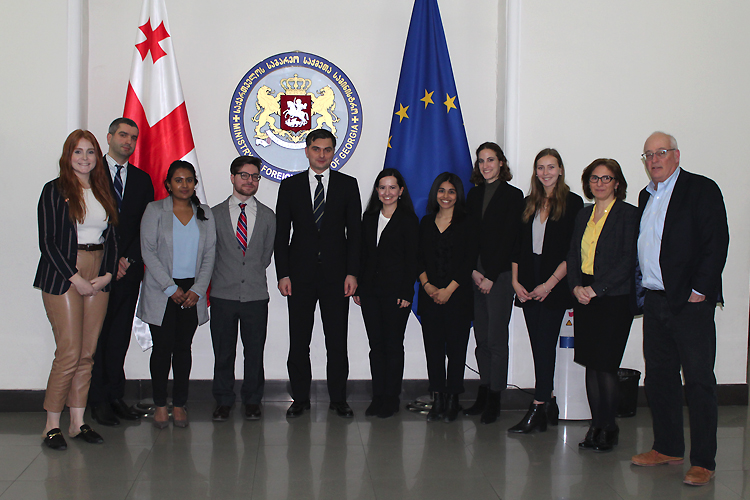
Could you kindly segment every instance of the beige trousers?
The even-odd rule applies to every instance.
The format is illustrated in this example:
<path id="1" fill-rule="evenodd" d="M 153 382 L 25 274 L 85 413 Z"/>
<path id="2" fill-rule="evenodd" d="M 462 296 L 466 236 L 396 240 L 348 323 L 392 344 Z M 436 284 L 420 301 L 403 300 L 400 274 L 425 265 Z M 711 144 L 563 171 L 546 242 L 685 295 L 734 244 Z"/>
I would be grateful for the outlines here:
<path id="1" fill-rule="evenodd" d="M 86 407 L 93 363 L 93 359 L 98 339 L 106 313 L 109 293 L 100 292 L 90 297 L 81 296 L 72 284 L 68 291 L 61 296 L 42 292 L 43 303 L 55 337 L 56 349 L 45 395 L 44 409 L 51 412 L 62 412 L 65 405 L 74 408 L 82 408 Z M 82 277 L 89 280 L 97 276 L 100 268 L 103 255 L 101 250 L 92 252 L 79 250 L 77 258 L 77 269 Z"/>

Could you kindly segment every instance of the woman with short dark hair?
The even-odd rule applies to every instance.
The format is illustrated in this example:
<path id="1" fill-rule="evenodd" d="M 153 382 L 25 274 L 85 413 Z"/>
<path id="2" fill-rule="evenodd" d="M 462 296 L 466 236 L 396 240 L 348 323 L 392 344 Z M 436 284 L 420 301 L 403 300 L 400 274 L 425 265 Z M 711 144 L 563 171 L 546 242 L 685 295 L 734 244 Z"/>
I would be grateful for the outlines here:
<path id="1" fill-rule="evenodd" d="M 594 161 L 584 171 L 581 178 L 584 195 L 595 200 L 595 204 L 580 211 L 577 217 L 567 261 L 569 285 L 577 301 L 574 313 L 575 345 L 575 361 L 586 367 L 586 390 L 592 416 L 591 425 L 579 447 L 600 452 L 610 451 L 618 443 L 619 429 L 615 420 L 619 396 L 617 372 L 626 346 L 633 318 L 632 303 L 633 299 L 638 223 L 638 209 L 625 201 L 627 185 L 619 165 L 615 160 L 602 158 Z"/>

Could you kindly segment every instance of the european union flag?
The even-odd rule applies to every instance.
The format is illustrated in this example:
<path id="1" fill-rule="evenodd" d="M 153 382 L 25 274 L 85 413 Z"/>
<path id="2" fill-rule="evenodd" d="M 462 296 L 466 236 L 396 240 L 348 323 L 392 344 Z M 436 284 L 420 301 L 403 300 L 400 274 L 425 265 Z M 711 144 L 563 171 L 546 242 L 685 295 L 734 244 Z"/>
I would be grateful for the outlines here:
<path id="1" fill-rule="evenodd" d="M 444 32 L 438 7 L 437 0 L 415 0 L 402 65 L 385 160 L 385 168 L 396 168 L 403 174 L 413 200 L 415 209 L 420 218 L 425 214 L 428 195 L 432 182 L 439 173 L 449 171 L 457 174 L 463 180 L 465 193 L 472 187 L 469 183 L 472 167 L 472 163 Z"/>

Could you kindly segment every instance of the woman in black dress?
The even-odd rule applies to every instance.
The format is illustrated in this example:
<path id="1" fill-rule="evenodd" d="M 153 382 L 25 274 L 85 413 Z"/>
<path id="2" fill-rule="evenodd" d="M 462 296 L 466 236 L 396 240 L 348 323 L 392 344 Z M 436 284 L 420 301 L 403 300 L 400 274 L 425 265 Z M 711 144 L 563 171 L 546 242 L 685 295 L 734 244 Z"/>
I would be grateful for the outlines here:
<path id="1" fill-rule="evenodd" d="M 506 158 L 501 148 L 496 143 L 486 142 L 478 147 L 471 182 L 475 184 L 466 197 L 468 213 L 477 220 L 479 254 L 472 273 L 474 302 L 474 331 L 476 342 L 475 354 L 480 377 L 480 384 L 476 402 L 463 413 L 467 415 L 481 415 L 480 422 L 489 424 L 496 421 L 500 407 L 500 394 L 507 386 L 509 347 L 509 322 L 513 305 L 513 288 L 511 284 L 511 257 L 517 237 L 523 203 L 522 191 L 508 183 L 512 177 Z"/>
<path id="2" fill-rule="evenodd" d="M 586 389 L 592 416 L 591 425 L 579 448 L 597 451 L 610 451 L 618 441 L 619 429 L 615 421 L 616 411 L 619 397 L 617 372 L 625 349 L 633 318 L 632 295 L 635 270 L 638 217 L 637 208 L 625 202 L 627 184 L 618 163 L 612 159 L 597 159 L 584 170 L 581 180 L 584 193 L 587 198 L 595 200 L 595 204 L 582 210 L 577 217 L 567 261 L 569 285 L 578 303 L 575 307 L 575 361 L 586 367 Z"/>
<path id="3" fill-rule="evenodd" d="M 361 307 L 369 342 L 373 397 L 372 402 L 365 412 L 366 416 L 390 417 L 399 410 L 404 366 L 404 335 L 411 308 L 417 271 L 417 255 L 419 220 L 415 213 L 408 189 L 400 172 L 392 168 L 386 168 L 380 172 L 375 181 L 370 200 L 363 217 L 362 226 L 362 264 L 355 301 Z"/>
<path id="4" fill-rule="evenodd" d="M 583 206 L 581 197 L 571 192 L 565 181 L 565 171 L 562 159 L 557 150 L 548 148 L 539 152 L 535 158 L 530 193 L 525 202 L 520 235 L 512 266 L 512 284 L 516 294 L 516 304 L 523 308 L 534 360 L 535 376 L 535 397 L 526 415 L 517 425 L 508 430 L 514 433 L 526 433 L 546 430 L 547 424 L 556 425 L 558 418 L 558 407 L 552 394 L 557 343 L 561 325 L 566 309 L 573 307 L 574 300 L 567 284 L 567 267 L 566 260 L 576 216 Z"/>
<path id="5" fill-rule="evenodd" d="M 442 420 L 449 422 L 455 420 L 460 410 L 459 395 L 464 392 L 464 367 L 473 311 L 473 294 L 471 286 L 471 274 L 477 259 L 477 229 L 473 219 L 465 212 L 464 191 L 461 179 L 453 173 L 445 172 L 437 176 L 430 190 L 427 206 L 427 214 L 421 220 L 419 232 L 418 267 L 420 286 L 418 298 L 418 313 L 421 317 L 430 389 L 433 396 L 433 405 L 427 417 L 428 421 Z M 446 355 L 448 360 L 447 374 L 445 366 Z"/>

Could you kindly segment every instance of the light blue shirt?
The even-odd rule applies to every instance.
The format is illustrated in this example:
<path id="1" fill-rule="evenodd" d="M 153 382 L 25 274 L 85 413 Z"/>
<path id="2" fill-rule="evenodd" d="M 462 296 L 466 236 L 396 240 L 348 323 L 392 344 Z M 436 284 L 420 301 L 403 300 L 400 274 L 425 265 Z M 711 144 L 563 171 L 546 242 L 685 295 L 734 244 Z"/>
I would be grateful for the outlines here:
<path id="1" fill-rule="evenodd" d="M 640 224 L 640 230 L 638 240 L 638 255 L 642 276 L 642 287 L 652 290 L 665 290 L 659 262 L 664 224 L 668 207 L 680 170 L 679 166 L 668 179 L 658 185 L 651 181 L 646 189 L 651 195 L 644 209 Z"/>
<path id="2" fill-rule="evenodd" d="M 195 215 L 191 218 L 187 225 L 183 225 L 177 217 L 173 214 L 173 258 L 172 279 L 195 278 L 195 272 L 197 259 L 200 234 Z M 177 284 L 167 288 L 164 292 L 170 298 L 177 290 Z"/>

